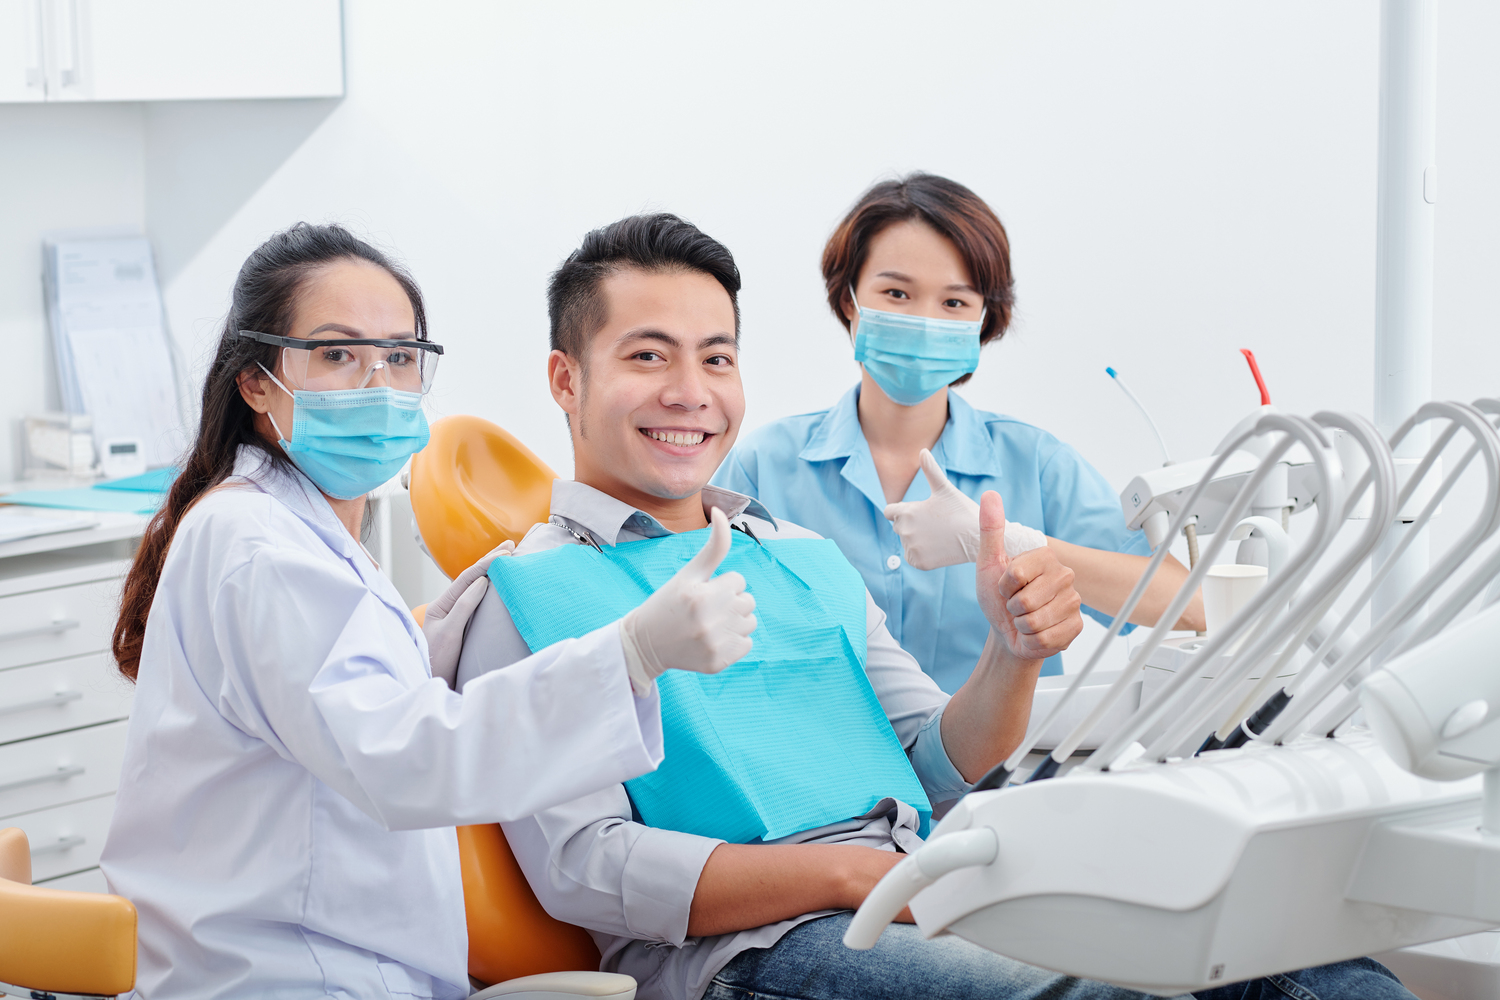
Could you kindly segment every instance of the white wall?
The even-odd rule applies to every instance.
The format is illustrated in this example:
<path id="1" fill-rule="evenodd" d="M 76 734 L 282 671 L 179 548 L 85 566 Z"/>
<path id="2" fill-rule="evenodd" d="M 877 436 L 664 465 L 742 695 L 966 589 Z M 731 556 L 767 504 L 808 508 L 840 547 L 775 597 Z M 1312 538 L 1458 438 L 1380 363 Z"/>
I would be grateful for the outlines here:
<path id="1" fill-rule="evenodd" d="M 1160 460 L 1149 436 L 1102 370 L 1120 368 L 1156 413 L 1178 458 L 1203 454 L 1257 399 L 1236 348 L 1255 348 L 1277 403 L 1295 411 L 1370 406 L 1378 2 L 1005 3 L 511 4 L 346 0 L 347 97 L 341 101 L 218 102 L 110 108 L 4 108 L 0 124 L 30 123 L 31 168 L 3 159 L 0 177 L 31 169 L 47 193 L 0 236 L 5 330 L 40 330 L 34 229 L 74 221 L 146 218 L 164 275 L 172 327 L 191 362 L 210 351 L 238 263 L 266 235 L 299 219 L 345 221 L 407 259 L 428 294 L 434 337 L 450 347 L 435 396 L 441 411 L 478 413 L 516 432 L 564 475 L 572 467 L 564 426 L 544 387 L 546 274 L 587 229 L 631 212 L 668 208 L 729 244 L 744 271 L 744 367 L 751 425 L 830 404 L 856 377 L 847 342 L 823 304 L 817 259 L 829 229 L 866 184 L 919 167 L 955 176 L 989 199 L 1011 231 L 1018 284 L 1018 323 L 1003 344 L 990 349 L 966 397 L 976 404 L 1038 422 L 1077 446 L 1116 484 Z M 1461 398 L 1500 393 L 1500 355 L 1490 291 L 1500 255 L 1497 194 L 1500 9 L 1484 0 L 1445 0 L 1441 8 L 1436 395 Z M 95 164 L 89 177 L 51 174 L 56 144 L 104 143 L 115 128 L 130 170 Z M 37 121 L 56 121 L 60 139 L 38 132 Z"/>
<path id="2" fill-rule="evenodd" d="M 299 218 L 343 220 L 391 246 L 408 260 L 429 294 L 435 337 L 450 346 L 436 402 L 447 412 L 477 412 L 517 432 L 563 473 L 571 463 L 562 423 L 545 391 L 545 275 L 588 228 L 644 208 L 678 211 L 730 245 L 744 272 L 744 363 L 752 424 L 829 404 L 854 378 L 849 348 L 823 304 L 816 259 L 830 227 L 865 184 L 896 171 L 922 167 L 958 177 L 990 200 L 1011 229 L 1020 317 L 1006 344 L 990 350 L 967 396 L 977 404 L 1035 420 L 1082 448 L 1113 482 L 1157 461 L 1153 446 L 1102 372 L 1107 363 L 1124 371 L 1158 414 L 1178 455 L 1202 454 L 1256 399 L 1236 348 L 1256 348 L 1277 402 L 1293 409 L 1370 406 L 1377 3 L 947 4 L 918 19 L 907 4 L 725 6 L 410 4 L 351 1 L 346 6 L 348 97 L 341 102 L 148 107 L 148 217 L 163 260 L 173 325 L 194 357 L 207 350 L 236 266 L 261 237 Z M 1437 393 L 1488 393 L 1497 353 L 1484 277 L 1497 261 L 1494 108 L 1500 77 L 1490 58 L 1500 21 L 1490 5 L 1449 1 L 1443 5 Z"/>
<path id="3" fill-rule="evenodd" d="M 42 233 L 58 230 L 143 226 L 145 221 L 142 110 L 139 105 L 68 105 L 0 104 L 0 341 L 8 345 L 9 361 L 0 393 L 0 418 L 5 422 L 0 441 L 0 482 L 20 472 L 19 419 L 26 414 L 60 406 L 42 295 Z"/>

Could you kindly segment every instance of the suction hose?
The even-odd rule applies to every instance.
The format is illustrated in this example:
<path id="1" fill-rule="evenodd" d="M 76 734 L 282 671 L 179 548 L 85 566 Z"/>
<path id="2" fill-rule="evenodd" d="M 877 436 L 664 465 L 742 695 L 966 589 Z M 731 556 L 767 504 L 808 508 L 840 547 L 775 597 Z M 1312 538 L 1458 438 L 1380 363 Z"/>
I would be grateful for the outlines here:
<path id="1" fill-rule="evenodd" d="M 991 864 L 998 856 L 998 838 L 993 828 L 982 827 L 936 837 L 892 868 L 875 886 L 858 909 L 847 930 L 843 940 L 846 947 L 856 950 L 867 950 L 874 947 L 881 934 L 916 894 L 946 874 L 959 869 Z"/>

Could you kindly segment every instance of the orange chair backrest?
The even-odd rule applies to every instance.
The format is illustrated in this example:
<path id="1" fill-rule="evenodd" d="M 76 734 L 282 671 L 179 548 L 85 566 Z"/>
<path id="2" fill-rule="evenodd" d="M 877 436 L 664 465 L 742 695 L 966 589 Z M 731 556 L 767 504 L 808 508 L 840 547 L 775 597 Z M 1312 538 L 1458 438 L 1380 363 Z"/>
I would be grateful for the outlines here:
<path id="1" fill-rule="evenodd" d="M 498 823 L 457 827 L 469 944 L 469 974 L 487 985 L 541 973 L 596 970 L 601 956 L 587 931 L 554 919 L 541 906 L 513 855 Z M 419 627 L 425 619 L 426 604 L 411 610 Z M 3 840 L 0 840 L 0 863 L 3 863 Z"/>
<path id="2" fill-rule="evenodd" d="M 458 833 L 469 941 L 469 974 L 488 984 L 541 973 L 598 970 L 601 955 L 587 931 L 552 918 L 536 899 L 498 824 L 459 826 Z"/>
<path id="3" fill-rule="evenodd" d="M 44 993 L 65 993 L 112 996 L 134 988 L 137 950 L 137 912 L 132 903 L 120 896 L 53 889 L 30 885 L 30 851 L 24 830 L 0 828 L 0 981 Z"/>
<path id="4" fill-rule="evenodd" d="M 452 416 L 433 423 L 429 445 L 412 459 L 409 491 L 418 528 L 429 553 L 448 576 L 455 577 L 506 538 L 519 542 L 532 525 L 548 518 L 554 472 L 511 434 L 492 423 L 473 416 Z M 469 973 L 487 984 L 543 973 L 598 969 L 600 954 L 588 932 L 549 916 L 536 898 L 497 823 L 458 827 L 469 942 Z M 412 611 L 419 625 L 425 617 L 424 605 Z"/>
<path id="5" fill-rule="evenodd" d="M 533 524 L 548 519 L 552 482 L 559 477 L 520 441 L 494 423 L 470 415 L 454 415 L 433 423 L 429 444 L 412 458 L 409 490 L 414 516 L 427 549 L 444 573 L 453 579 L 494 547 L 507 539 L 519 542 Z"/>

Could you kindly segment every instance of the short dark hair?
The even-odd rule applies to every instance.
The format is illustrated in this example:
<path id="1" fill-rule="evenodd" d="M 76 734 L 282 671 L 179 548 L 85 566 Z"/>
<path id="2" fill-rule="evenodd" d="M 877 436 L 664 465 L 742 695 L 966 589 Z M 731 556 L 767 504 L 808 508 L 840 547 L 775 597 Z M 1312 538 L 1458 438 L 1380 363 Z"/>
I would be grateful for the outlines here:
<path id="1" fill-rule="evenodd" d="M 847 329 L 851 324 L 842 307 L 866 262 L 870 241 L 891 224 L 920 219 L 952 242 L 963 259 L 988 310 L 979 336 L 982 345 L 1003 336 L 1011 321 L 1014 302 L 1014 285 L 1007 232 L 993 210 L 968 187 L 941 176 L 919 172 L 876 184 L 863 194 L 835 230 L 824 249 L 822 266 L 828 305 Z M 970 378 L 967 374 L 953 384 L 960 384 Z"/>
<path id="2" fill-rule="evenodd" d="M 632 268 L 649 273 L 695 271 L 716 279 L 727 292 L 735 312 L 735 335 L 738 340 L 740 316 L 737 295 L 741 287 L 740 274 L 729 250 L 692 224 L 669 212 L 628 217 L 587 233 L 581 244 L 551 275 L 548 291 L 551 348 L 583 360 L 589 340 L 607 321 L 606 305 L 600 288 L 604 280 L 619 271 Z"/>

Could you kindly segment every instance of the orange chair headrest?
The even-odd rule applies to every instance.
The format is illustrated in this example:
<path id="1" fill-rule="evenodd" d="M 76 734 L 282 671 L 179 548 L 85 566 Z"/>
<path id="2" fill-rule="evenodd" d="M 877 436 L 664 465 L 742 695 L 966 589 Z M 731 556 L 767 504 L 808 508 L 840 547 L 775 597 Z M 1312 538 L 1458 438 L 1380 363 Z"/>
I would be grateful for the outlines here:
<path id="1" fill-rule="evenodd" d="M 534 524 L 548 519 L 553 481 L 559 477 L 518 439 L 495 424 L 474 416 L 456 414 L 433 423 L 429 444 L 413 457 L 410 472 L 410 497 L 416 522 L 426 548 L 446 575 L 453 579 L 489 551 L 507 539 L 518 542 Z"/>

